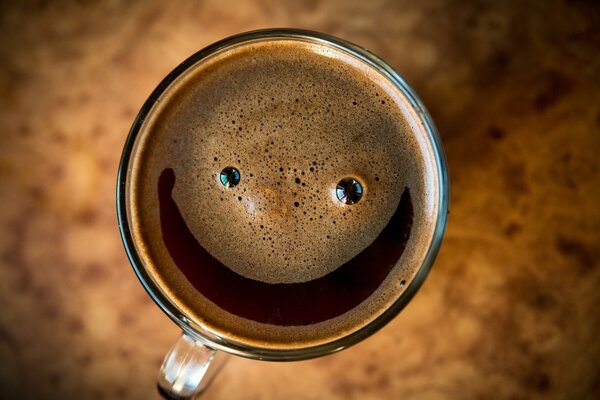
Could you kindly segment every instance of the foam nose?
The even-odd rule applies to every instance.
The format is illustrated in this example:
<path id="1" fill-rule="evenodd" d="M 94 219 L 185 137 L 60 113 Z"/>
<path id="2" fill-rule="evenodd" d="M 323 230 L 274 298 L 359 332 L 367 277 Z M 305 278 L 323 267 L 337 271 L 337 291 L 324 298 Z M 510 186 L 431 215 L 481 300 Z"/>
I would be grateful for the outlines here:
<path id="1" fill-rule="evenodd" d="M 281 191 L 268 186 L 261 186 L 251 195 L 247 196 L 247 205 L 249 213 L 256 215 L 268 216 L 269 219 L 282 222 L 287 220 L 293 206 L 293 201 L 291 202 L 287 198 L 290 196 L 284 195 Z"/>

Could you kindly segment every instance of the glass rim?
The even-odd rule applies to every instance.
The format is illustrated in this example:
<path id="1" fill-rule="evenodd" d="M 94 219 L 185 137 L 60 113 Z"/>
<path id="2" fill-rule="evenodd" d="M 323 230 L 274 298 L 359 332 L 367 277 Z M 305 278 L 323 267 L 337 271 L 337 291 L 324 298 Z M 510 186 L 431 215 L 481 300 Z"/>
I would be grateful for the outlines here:
<path id="1" fill-rule="evenodd" d="M 418 96 L 400 75 L 384 61 L 376 55 L 361 47 L 333 36 L 313 31 L 288 28 L 277 28 L 251 31 L 231 36 L 206 47 L 187 58 L 166 76 L 153 91 L 145 102 L 134 120 L 125 143 L 118 170 L 116 194 L 117 217 L 121 236 L 129 261 L 142 285 L 152 299 L 170 319 L 174 321 L 185 333 L 211 348 L 247 358 L 271 361 L 292 361 L 313 358 L 337 352 L 361 341 L 379 330 L 395 317 L 410 301 L 422 285 L 431 268 L 439 250 L 446 226 L 449 197 L 449 185 L 446 158 L 438 133 L 432 120 Z M 398 299 L 379 316 L 361 328 L 345 336 L 323 344 L 295 349 L 280 349 L 256 347 L 219 336 L 212 332 L 206 330 L 184 315 L 170 299 L 164 294 L 145 269 L 136 248 L 129 226 L 126 197 L 127 183 L 131 153 L 142 125 L 157 100 L 181 74 L 201 60 L 228 47 L 257 39 L 276 39 L 286 38 L 311 41 L 334 47 L 357 58 L 382 74 L 398 87 L 420 119 L 422 123 L 434 153 L 435 172 L 439 182 L 437 216 L 436 222 L 428 249 L 418 270 Z"/>

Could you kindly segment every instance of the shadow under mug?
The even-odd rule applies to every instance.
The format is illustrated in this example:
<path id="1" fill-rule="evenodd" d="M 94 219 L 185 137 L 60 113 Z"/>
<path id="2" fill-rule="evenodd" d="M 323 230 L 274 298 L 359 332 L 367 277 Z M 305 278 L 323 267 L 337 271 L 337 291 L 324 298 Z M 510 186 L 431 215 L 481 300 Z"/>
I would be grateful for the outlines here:
<path id="1" fill-rule="evenodd" d="M 404 308 L 423 283 L 438 252 L 446 225 L 449 190 L 446 161 L 442 145 L 432 120 L 421 101 L 401 76 L 381 59 L 363 48 L 343 40 L 321 33 L 295 29 L 267 29 L 244 33 L 227 38 L 205 48 L 191 56 L 171 72 L 156 88 L 142 107 L 133 124 L 125 144 L 118 172 L 117 185 L 117 211 L 119 227 L 126 252 L 136 274 L 144 287 L 154 301 L 183 331 L 181 337 L 165 358 L 158 377 L 158 389 L 164 397 L 175 399 L 193 398 L 204 391 L 229 354 L 260 360 L 279 361 L 293 361 L 317 357 L 342 350 L 368 337 L 386 324 Z M 434 173 L 437 179 L 437 215 L 433 232 L 428 249 L 420 267 L 399 298 L 378 317 L 362 328 L 346 336 L 327 343 L 300 349 L 279 349 L 257 348 L 222 337 L 205 329 L 183 314 L 160 289 L 144 268 L 131 233 L 128 218 L 126 195 L 131 156 L 140 128 L 157 100 L 181 74 L 206 58 L 225 49 L 251 41 L 274 39 L 302 40 L 332 47 L 348 54 L 380 73 L 398 88 L 412 108 L 411 113 L 422 125 L 433 152 Z"/>

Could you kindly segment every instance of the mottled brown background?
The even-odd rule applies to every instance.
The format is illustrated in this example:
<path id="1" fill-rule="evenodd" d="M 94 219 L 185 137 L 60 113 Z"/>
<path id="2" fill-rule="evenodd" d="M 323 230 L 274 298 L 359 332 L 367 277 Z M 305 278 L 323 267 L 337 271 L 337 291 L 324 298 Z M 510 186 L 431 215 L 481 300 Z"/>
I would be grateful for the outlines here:
<path id="1" fill-rule="evenodd" d="M 298 363 L 269 363 L 233 358 L 206 394 L 207 399 L 589 399 L 600 396 L 600 3 L 592 1 L 295 1 L 285 2 L 215 0 L 198 2 L 0 2 L 0 399 L 157 399 L 154 380 L 163 356 L 179 332 L 149 299 L 132 272 L 120 243 L 114 207 L 115 176 L 122 146 L 134 116 L 152 89 L 174 66 L 195 51 L 225 36 L 255 28 L 289 26 L 320 30 L 356 42 L 382 56 L 406 78 L 427 104 L 440 130 L 447 153 L 452 184 L 451 213 L 444 245 L 429 279 L 409 307 L 378 334 L 351 349 L 329 357 Z"/>

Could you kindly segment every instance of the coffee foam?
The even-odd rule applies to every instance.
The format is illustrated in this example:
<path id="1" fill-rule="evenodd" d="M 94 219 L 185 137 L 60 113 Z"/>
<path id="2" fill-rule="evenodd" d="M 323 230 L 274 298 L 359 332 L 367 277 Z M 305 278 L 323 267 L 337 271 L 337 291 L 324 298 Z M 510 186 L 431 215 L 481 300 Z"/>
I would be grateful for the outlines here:
<path id="1" fill-rule="evenodd" d="M 408 112 L 410 108 L 399 90 L 385 78 L 348 54 L 325 45 L 287 39 L 265 42 L 252 42 L 213 56 L 190 69 L 163 94 L 142 127 L 133 154 L 129 185 L 130 216 L 134 238 L 145 267 L 164 292 L 188 315 L 206 328 L 239 341 L 270 347 L 300 347 L 340 336 L 359 328 L 385 310 L 402 292 L 397 282 L 410 280 L 418 267 L 431 237 L 433 187 L 432 166 L 426 164 L 431 150 L 424 139 L 424 130 Z M 254 322 L 228 313 L 206 299 L 189 284 L 173 263 L 163 244 L 160 232 L 156 186 L 160 172 L 166 168 L 173 168 L 177 177 L 173 195 L 188 226 L 200 244 L 227 267 L 246 277 L 270 283 L 303 282 L 323 276 L 355 256 L 373 241 L 390 219 L 405 188 L 409 187 L 415 209 L 414 224 L 407 248 L 400 261 L 379 289 L 367 301 L 340 317 L 306 327 L 282 327 Z M 355 205 L 342 205 L 335 196 L 335 185 L 344 177 L 355 177 L 364 187 L 363 198 Z M 219 181 L 220 170 L 231 165 L 241 172 L 240 184 L 232 188 L 225 188 Z"/>

